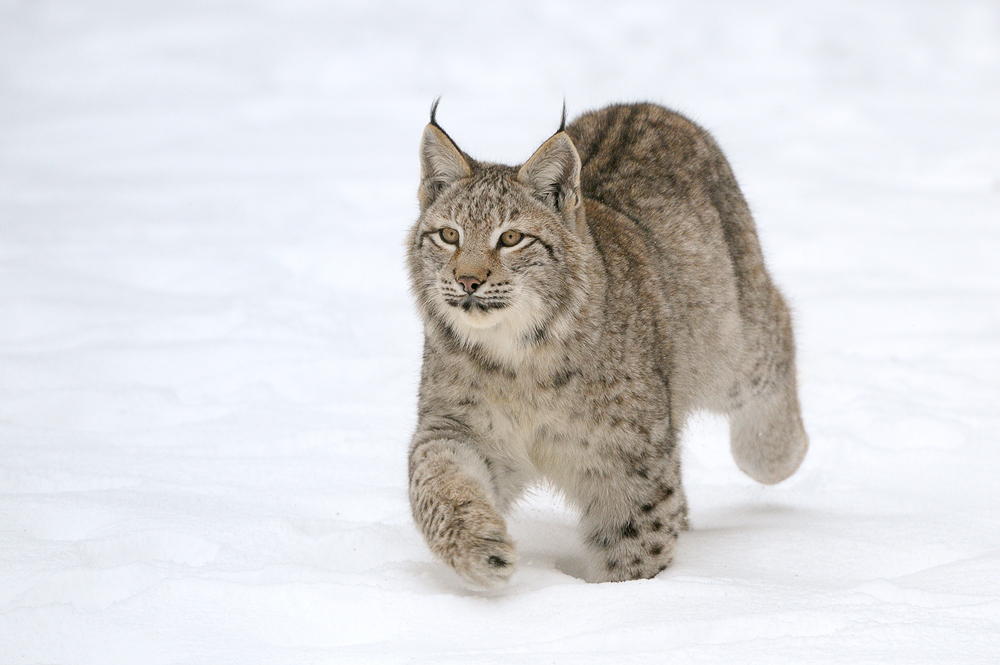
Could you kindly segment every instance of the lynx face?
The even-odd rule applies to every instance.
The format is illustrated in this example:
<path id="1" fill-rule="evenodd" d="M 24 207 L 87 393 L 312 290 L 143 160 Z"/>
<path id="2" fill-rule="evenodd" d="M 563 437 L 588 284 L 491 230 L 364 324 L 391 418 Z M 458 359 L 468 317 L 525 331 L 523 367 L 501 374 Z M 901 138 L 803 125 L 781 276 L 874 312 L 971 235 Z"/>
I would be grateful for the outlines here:
<path id="1" fill-rule="evenodd" d="M 512 360 L 524 354 L 522 350 L 547 334 L 558 314 L 573 304 L 575 290 L 580 289 L 579 267 L 574 263 L 581 242 L 576 225 L 579 179 L 579 158 L 569 139 L 562 132 L 551 138 L 521 169 L 476 162 L 461 152 L 440 128 L 433 124 L 427 126 L 421 148 L 422 181 L 420 190 L 421 214 L 411 233 L 409 251 L 410 279 L 423 315 L 442 322 L 466 345 L 480 347 L 497 361 Z"/>
<path id="2" fill-rule="evenodd" d="M 470 182 L 459 182 L 423 215 L 418 225 L 419 277 L 416 281 L 427 304 L 457 332 L 501 326 L 509 333 L 524 334 L 545 323 L 551 298 L 557 297 L 561 281 L 554 247 L 563 244 L 561 222 L 545 210 L 543 205 L 530 199 L 525 187 L 509 181 L 500 174 L 491 173 L 492 177 L 474 179 Z"/>

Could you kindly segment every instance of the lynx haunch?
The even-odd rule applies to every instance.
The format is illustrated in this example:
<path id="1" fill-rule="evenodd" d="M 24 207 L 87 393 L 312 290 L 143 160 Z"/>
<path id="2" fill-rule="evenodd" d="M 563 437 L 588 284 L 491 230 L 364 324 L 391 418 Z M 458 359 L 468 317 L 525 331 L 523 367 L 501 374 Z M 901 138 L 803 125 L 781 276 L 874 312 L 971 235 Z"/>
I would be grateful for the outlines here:
<path id="1" fill-rule="evenodd" d="M 420 144 L 420 215 L 408 238 L 408 269 L 426 334 L 416 430 L 409 452 L 409 493 L 413 516 L 432 551 L 474 588 L 492 588 L 508 581 L 518 559 L 503 516 L 528 486 L 546 479 L 579 509 L 594 582 L 650 578 L 669 565 L 679 532 L 687 527 L 687 505 L 680 478 L 678 437 L 689 414 L 703 408 L 729 417 L 732 454 L 741 470 L 761 483 L 777 483 L 794 473 L 809 447 L 797 398 L 794 342 L 789 311 L 765 268 L 753 220 L 726 159 L 710 135 L 686 118 L 653 104 L 615 105 L 585 114 L 553 135 L 520 167 L 474 161 L 435 122 L 436 103 Z"/>

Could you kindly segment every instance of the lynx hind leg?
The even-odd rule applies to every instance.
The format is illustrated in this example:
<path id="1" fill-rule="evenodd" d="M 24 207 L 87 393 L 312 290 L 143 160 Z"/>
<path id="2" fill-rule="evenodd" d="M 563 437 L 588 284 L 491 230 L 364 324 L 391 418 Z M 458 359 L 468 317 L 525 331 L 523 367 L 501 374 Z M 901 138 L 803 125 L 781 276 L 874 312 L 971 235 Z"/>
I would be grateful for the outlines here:
<path id="1" fill-rule="evenodd" d="M 592 581 L 620 581 L 653 577 L 671 564 L 679 532 L 688 528 L 686 500 L 680 482 L 679 468 L 673 462 L 670 469 L 656 477 L 644 469 L 635 470 L 628 476 L 616 480 L 610 475 L 600 476 L 600 484 L 589 484 L 586 494 L 590 500 L 581 503 L 584 507 L 582 523 L 586 537 L 586 542 L 592 553 L 591 574 Z"/>
<path id="2" fill-rule="evenodd" d="M 471 589 L 486 590 L 505 584 L 516 568 L 516 552 L 512 539 L 508 536 L 504 519 L 496 507 L 489 487 L 491 483 L 485 463 L 475 452 L 456 442 L 441 440 L 429 440 L 414 445 L 410 451 L 409 494 L 413 517 L 433 553 L 453 568 Z"/>
<path id="3" fill-rule="evenodd" d="M 802 463 L 808 448 L 808 440 L 801 418 L 793 365 L 792 370 L 761 394 L 753 395 L 738 408 L 730 413 L 730 441 L 732 454 L 739 468 L 753 479 L 764 484 L 776 484 L 791 476 Z"/>

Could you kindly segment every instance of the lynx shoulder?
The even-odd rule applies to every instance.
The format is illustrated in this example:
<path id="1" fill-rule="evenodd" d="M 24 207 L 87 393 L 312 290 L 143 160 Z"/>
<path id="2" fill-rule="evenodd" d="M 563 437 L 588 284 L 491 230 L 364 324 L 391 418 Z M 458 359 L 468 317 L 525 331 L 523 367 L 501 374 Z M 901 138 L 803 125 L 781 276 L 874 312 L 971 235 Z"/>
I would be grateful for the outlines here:
<path id="1" fill-rule="evenodd" d="M 761 483 L 778 483 L 798 469 L 808 447 L 797 398 L 794 342 L 788 309 L 765 269 L 753 219 L 726 160 L 710 135 L 683 116 L 653 104 L 628 104 L 586 113 L 548 139 L 523 165 L 513 167 L 474 160 L 454 143 L 432 116 L 420 142 L 420 214 L 408 237 L 408 271 L 425 332 L 417 427 L 409 452 L 409 496 L 415 521 L 431 549 L 475 589 L 504 584 L 516 567 L 516 551 L 503 516 L 528 486 L 546 479 L 579 508 L 594 582 L 652 577 L 669 565 L 679 532 L 687 527 L 687 505 L 681 482 L 678 436 L 689 414 L 700 409 L 726 414 L 730 423 L 731 451 L 740 469 Z"/>

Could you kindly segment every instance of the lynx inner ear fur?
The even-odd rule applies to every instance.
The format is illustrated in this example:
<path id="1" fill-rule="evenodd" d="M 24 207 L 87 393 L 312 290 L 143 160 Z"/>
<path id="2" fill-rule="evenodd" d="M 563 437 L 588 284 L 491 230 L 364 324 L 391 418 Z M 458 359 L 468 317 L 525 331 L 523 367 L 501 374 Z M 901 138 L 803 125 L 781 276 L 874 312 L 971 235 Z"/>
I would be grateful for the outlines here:
<path id="1" fill-rule="evenodd" d="M 471 176 L 472 170 L 465 156 L 445 132 L 432 122 L 425 127 L 420 146 L 421 181 L 418 194 L 421 211 L 430 206 L 440 193 L 457 180 Z"/>
<path id="2" fill-rule="evenodd" d="M 545 142 L 520 169 L 517 176 L 518 180 L 534 189 L 538 197 L 564 216 L 569 221 L 575 219 L 575 213 L 580 201 L 580 184 L 581 162 L 577 151 L 567 132 L 559 131 Z"/>

